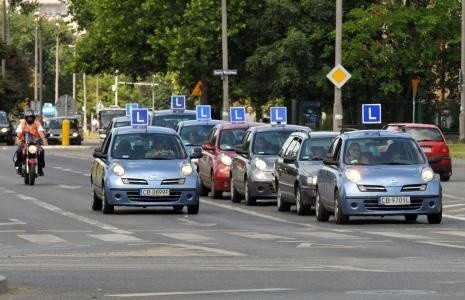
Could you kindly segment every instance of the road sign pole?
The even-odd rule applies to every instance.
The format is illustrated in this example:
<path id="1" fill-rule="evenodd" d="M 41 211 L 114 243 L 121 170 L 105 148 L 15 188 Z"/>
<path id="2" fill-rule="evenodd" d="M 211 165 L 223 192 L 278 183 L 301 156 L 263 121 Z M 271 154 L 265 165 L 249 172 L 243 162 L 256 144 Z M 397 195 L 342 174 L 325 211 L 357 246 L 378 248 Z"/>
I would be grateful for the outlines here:
<path id="1" fill-rule="evenodd" d="M 462 0 L 461 28 L 461 67 L 460 74 L 461 82 L 460 80 L 461 101 L 459 117 L 459 139 L 461 143 L 465 143 L 465 88 L 464 83 L 465 77 L 464 79 L 465 73 L 465 0 Z"/>
<path id="2" fill-rule="evenodd" d="M 222 62 L 223 70 L 228 70 L 228 51 L 227 28 L 227 4 L 226 0 L 221 0 L 222 18 Z M 224 120 L 229 120 L 229 83 L 227 74 L 223 74 L 223 95 L 222 118 Z"/>
<path id="3" fill-rule="evenodd" d="M 341 48 L 342 40 L 342 0 L 336 0 L 336 28 L 335 51 L 335 65 L 341 64 L 341 58 L 342 46 Z M 342 106 L 342 93 L 341 88 L 335 87 L 334 92 L 333 118 L 333 130 L 336 131 L 340 130 L 342 126 L 343 111 Z"/>

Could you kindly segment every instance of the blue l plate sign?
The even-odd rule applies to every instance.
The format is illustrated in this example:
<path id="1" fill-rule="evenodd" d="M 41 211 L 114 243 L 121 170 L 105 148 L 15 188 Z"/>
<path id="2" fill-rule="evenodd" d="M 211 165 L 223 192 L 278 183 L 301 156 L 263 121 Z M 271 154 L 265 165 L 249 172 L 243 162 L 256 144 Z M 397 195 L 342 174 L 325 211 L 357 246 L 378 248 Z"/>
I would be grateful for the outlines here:
<path id="1" fill-rule="evenodd" d="M 197 105 L 196 108 L 196 120 L 200 121 L 201 120 L 211 120 L 211 106 L 209 105 Z"/>
<path id="2" fill-rule="evenodd" d="M 133 109 L 137 109 L 139 107 L 137 103 L 129 103 L 127 104 L 126 105 L 126 116 L 131 116 L 131 112 Z"/>
<path id="3" fill-rule="evenodd" d="M 133 109 L 131 112 L 131 126 L 148 126 L 149 122 L 149 118 L 148 109 L 146 108 L 136 108 L 138 109 Z"/>
<path id="4" fill-rule="evenodd" d="M 382 112 L 381 108 L 381 104 L 362 104 L 362 123 L 365 124 L 380 124 L 381 122 L 381 112 Z"/>
<path id="5" fill-rule="evenodd" d="M 230 107 L 230 120 L 232 123 L 245 122 L 245 108 L 243 107 Z"/>
<path id="6" fill-rule="evenodd" d="M 183 95 L 175 95 L 171 96 L 171 109 L 174 110 L 184 110 L 185 108 L 185 96 Z"/>
<path id="7" fill-rule="evenodd" d="M 270 123 L 273 124 L 286 124 L 287 122 L 287 108 L 285 107 L 271 107 L 270 110 Z"/>

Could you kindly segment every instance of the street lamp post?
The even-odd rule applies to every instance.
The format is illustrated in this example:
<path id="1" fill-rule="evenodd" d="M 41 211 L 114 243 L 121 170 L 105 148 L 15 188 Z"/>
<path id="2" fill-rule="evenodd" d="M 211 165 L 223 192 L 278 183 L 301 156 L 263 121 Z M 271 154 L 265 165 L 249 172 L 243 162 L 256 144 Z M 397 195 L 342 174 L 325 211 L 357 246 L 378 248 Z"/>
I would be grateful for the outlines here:
<path id="1" fill-rule="evenodd" d="M 223 73 L 224 73 L 224 69 L 225 70 L 229 70 L 228 65 L 228 49 L 227 26 L 227 4 L 226 0 L 221 0 L 222 20 L 222 65 Z M 222 79 L 223 79 L 223 94 L 222 117 L 223 120 L 229 120 L 229 86 L 228 75 L 226 74 L 223 74 Z"/>
<path id="2" fill-rule="evenodd" d="M 464 84 L 465 76 L 465 0 L 462 0 L 461 28 L 461 61 L 460 80 L 461 78 L 460 87 L 461 103 L 460 107 L 459 120 L 459 139 L 461 143 L 465 143 L 465 88 Z"/>
<path id="3" fill-rule="evenodd" d="M 36 102 L 38 99 L 38 73 L 39 66 L 38 39 L 38 35 L 39 27 L 38 29 L 39 15 L 40 14 L 37 10 L 34 15 L 35 15 L 35 32 L 34 53 L 34 101 Z"/>
<path id="4" fill-rule="evenodd" d="M 341 64 L 342 58 L 342 0 L 336 0 L 336 26 L 335 49 L 335 66 Z M 333 130 L 336 131 L 340 130 L 342 125 L 343 112 L 342 103 L 342 93 L 341 88 L 335 87 L 334 90 L 333 118 Z"/>
<path id="5" fill-rule="evenodd" d="M 118 78 L 119 70 L 116 70 L 115 73 L 115 106 L 118 106 Z"/>
<path id="6" fill-rule="evenodd" d="M 55 76 L 55 106 L 58 102 L 59 96 L 59 33 L 60 35 L 59 28 L 60 24 L 58 23 L 54 24 L 56 25 L 58 29 L 56 35 L 56 49 L 55 54 L 56 58 L 55 65 L 56 63 Z"/>

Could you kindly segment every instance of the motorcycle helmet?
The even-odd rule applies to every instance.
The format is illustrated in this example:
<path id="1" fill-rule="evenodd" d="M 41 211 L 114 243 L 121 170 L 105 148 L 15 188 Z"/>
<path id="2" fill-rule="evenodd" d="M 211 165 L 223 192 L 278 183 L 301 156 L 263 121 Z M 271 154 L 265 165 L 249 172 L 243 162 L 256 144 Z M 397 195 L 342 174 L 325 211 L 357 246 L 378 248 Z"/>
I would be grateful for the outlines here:
<path id="1" fill-rule="evenodd" d="M 36 116 L 35 118 L 35 114 L 33 110 L 31 109 L 27 109 L 29 110 L 26 110 L 25 114 L 24 114 L 26 122 L 28 123 L 26 124 L 32 125 L 34 123 Z"/>

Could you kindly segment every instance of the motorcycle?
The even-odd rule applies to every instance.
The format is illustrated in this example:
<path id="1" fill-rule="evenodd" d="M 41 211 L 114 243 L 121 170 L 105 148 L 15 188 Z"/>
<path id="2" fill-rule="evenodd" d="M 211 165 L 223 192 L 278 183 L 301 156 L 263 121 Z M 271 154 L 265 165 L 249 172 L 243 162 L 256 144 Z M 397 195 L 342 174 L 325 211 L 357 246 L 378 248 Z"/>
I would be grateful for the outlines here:
<path id="1" fill-rule="evenodd" d="M 38 158 L 41 151 L 43 151 L 41 147 L 40 140 L 34 140 L 30 135 L 26 134 L 25 142 L 23 146 L 22 153 L 22 164 L 21 175 L 24 179 L 24 183 L 27 185 L 34 185 L 35 180 L 38 176 Z"/>

